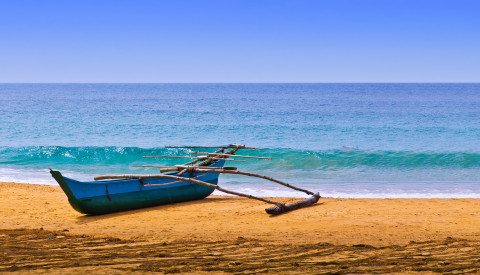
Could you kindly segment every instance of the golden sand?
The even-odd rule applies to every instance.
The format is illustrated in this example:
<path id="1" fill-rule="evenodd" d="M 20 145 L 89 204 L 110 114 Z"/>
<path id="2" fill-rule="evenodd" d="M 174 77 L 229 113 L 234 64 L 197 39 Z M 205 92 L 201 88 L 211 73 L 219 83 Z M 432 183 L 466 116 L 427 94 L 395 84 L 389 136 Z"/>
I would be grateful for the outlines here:
<path id="1" fill-rule="evenodd" d="M 323 198 L 314 206 L 277 216 L 270 216 L 263 210 L 271 205 L 249 199 L 226 196 L 214 196 L 201 200 L 97 216 L 87 216 L 73 211 L 60 187 L 0 182 L 0 272 L 11 271 L 40 273 L 102 271 L 117 273 L 155 271 L 166 273 L 232 272 L 255 273 L 312 273 L 335 272 L 339 274 L 354 272 L 467 272 L 480 270 L 480 199 L 341 199 Z M 39 258 L 28 252 L 33 243 L 41 251 L 52 251 Z M 295 199 L 279 199 L 288 202 Z"/>

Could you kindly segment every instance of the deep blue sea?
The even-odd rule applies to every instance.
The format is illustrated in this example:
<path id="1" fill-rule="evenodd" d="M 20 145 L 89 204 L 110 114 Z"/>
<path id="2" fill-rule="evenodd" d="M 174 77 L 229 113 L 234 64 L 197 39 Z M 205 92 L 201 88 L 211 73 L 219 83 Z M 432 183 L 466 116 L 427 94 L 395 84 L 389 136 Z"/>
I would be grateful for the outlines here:
<path id="1" fill-rule="evenodd" d="M 237 143 L 266 149 L 262 151 L 243 151 L 239 154 L 272 157 L 274 160 L 250 160 L 240 163 L 227 163 L 242 170 L 268 175 L 314 191 L 328 197 L 360 197 L 383 198 L 407 197 L 420 198 L 431 197 L 480 198 L 480 84 L 393 84 L 0 84 L 0 181 L 8 181 L 45 184 L 55 184 L 48 172 L 48 167 L 60 170 L 67 176 L 83 180 L 91 180 L 95 175 L 118 173 L 157 173 L 158 169 L 134 167 L 130 165 L 172 165 L 187 162 L 179 159 L 143 159 L 143 155 L 186 155 L 184 149 L 164 149 L 168 145 L 202 145 L 213 146 Z M 302 194 L 257 178 L 248 178 L 232 175 L 220 175 L 220 185 L 237 191 L 266 196 L 302 196 Z"/>

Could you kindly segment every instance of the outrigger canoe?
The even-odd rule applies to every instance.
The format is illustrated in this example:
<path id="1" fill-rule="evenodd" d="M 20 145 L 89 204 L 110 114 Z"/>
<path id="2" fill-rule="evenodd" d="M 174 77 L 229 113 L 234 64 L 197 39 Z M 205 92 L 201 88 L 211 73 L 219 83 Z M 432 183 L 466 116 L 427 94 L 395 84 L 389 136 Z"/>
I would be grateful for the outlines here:
<path id="1" fill-rule="evenodd" d="M 225 161 L 240 161 L 231 159 L 230 157 L 237 157 L 263 159 L 271 158 L 234 155 L 238 149 L 258 149 L 234 144 L 228 146 L 212 147 L 202 147 L 194 146 L 173 148 L 220 148 L 213 153 L 195 152 L 186 152 L 203 156 L 195 157 L 165 156 L 144 156 L 151 157 L 193 158 L 194 160 L 182 165 L 166 166 L 133 165 L 139 167 L 160 168 L 162 174 L 144 175 L 107 175 L 95 177 L 95 181 L 78 181 L 64 176 L 58 171 L 50 169 L 51 174 L 65 193 L 71 206 L 80 213 L 94 215 L 130 210 L 160 205 L 197 200 L 203 199 L 210 195 L 215 189 L 227 193 L 259 200 L 276 205 L 265 210 L 270 214 L 278 214 L 314 204 L 318 201 L 320 195 L 263 175 L 239 171 L 234 167 L 224 167 Z M 218 186 L 218 180 L 220 173 L 244 175 L 266 179 L 308 194 L 313 196 L 299 202 L 287 204 L 227 190 Z M 228 147 L 232 150 L 225 151 Z"/>
<path id="2" fill-rule="evenodd" d="M 70 204 L 74 209 L 81 213 L 95 215 L 130 210 L 159 205 L 203 199 L 210 195 L 215 190 L 209 187 L 200 185 L 186 181 L 158 178 L 132 179 L 121 179 L 98 181 L 90 181 L 84 182 L 65 177 L 58 171 L 51 170 L 51 174 L 61 187 L 67 196 Z M 192 177 L 217 186 L 219 174 L 217 173 L 197 174 Z M 219 160 L 209 166 L 211 167 L 222 167 L 226 161 Z M 182 176 L 186 178 L 192 178 L 189 171 Z"/>

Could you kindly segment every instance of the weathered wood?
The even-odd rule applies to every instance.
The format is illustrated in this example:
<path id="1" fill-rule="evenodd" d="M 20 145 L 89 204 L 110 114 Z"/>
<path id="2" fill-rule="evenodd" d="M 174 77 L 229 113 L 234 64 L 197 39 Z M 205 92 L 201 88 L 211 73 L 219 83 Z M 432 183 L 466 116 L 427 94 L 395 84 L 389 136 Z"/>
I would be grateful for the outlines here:
<path id="1" fill-rule="evenodd" d="M 168 183 L 160 184 L 151 184 L 147 183 L 143 185 L 146 187 L 163 186 L 169 185 L 181 182 L 185 182 L 183 181 L 177 180 L 179 181 L 173 181 Z M 205 174 L 201 175 L 200 175 L 193 177 L 191 178 L 193 179 L 197 179 L 201 177 L 205 176 Z"/>
<path id="2" fill-rule="evenodd" d="M 195 164 L 195 166 L 207 166 L 212 162 L 214 158 L 212 157 L 208 157 L 207 160 L 205 160 L 202 162 L 198 164 Z M 182 175 L 188 171 L 187 169 L 183 169 L 177 173 L 177 176 L 181 176 Z M 214 152 L 217 153 L 224 152 L 224 150 L 226 149 L 222 148 L 216 151 Z M 164 173 L 164 171 L 160 170 L 160 172 Z M 188 165 L 190 163 L 188 163 L 184 165 Z"/>
<path id="3" fill-rule="evenodd" d="M 190 171 L 186 168 L 182 169 L 184 170 L 179 170 L 179 173 L 178 171 L 177 176 L 181 176 L 182 175 L 188 171 Z M 165 172 L 161 171 L 159 171 L 163 173 Z"/>
<path id="4" fill-rule="evenodd" d="M 196 157 L 180 156 L 143 156 L 143 158 L 183 158 L 194 159 L 198 159 L 202 157 Z"/>
<path id="5" fill-rule="evenodd" d="M 213 148 L 222 148 L 226 149 L 239 147 L 239 149 L 259 150 L 264 150 L 263 148 L 247 147 L 246 147 L 243 145 L 231 145 L 227 146 L 165 146 L 165 148 Z"/>
<path id="6" fill-rule="evenodd" d="M 212 160 L 222 160 L 226 161 L 241 162 L 245 162 L 245 160 L 239 160 L 231 159 L 217 158 L 212 158 Z"/>
<path id="7" fill-rule="evenodd" d="M 197 159 L 183 164 L 184 165 L 189 165 L 194 164 L 202 160 L 198 159 Z"/>
<path id="8" fill-rule="evenodd" d="M 174 168 L 177 166 L 164 166 L 148 165 L 132 165 L 132 167 L 138 167 L 153 168 Z"/>
<path id="9" fill-rule="evenodd" d="M 238 168 L 236 167 L 221 167 L 203 166 L 191 166 L 183 165 L 165 166 L 147 165 L 132 165 L 132 167 L 136 167 L 155 168 L 170 168 L 179 169 L 177 168 L 190 169 L 198 168 L 205 169 L 216 169 L 231 170 L 235 170 Z"/>
<path id="10" fill-rule="evenodd" d="M 270 160 L 273 158 L 265 157 L 261 157 L 249 156 L 239 155 L 227 154 L 217 153 L 199 152 L 187 152 L 185 153 L 201 155 L 214 156 L 218 156 L 235 157 L 245 158 L 260 159 L 266 159 Z"/>
<path id="11" fill-rule="evenodd" d="M 209 158 L 210 157 L 204 156 L 197 157 L 179 156 L 143 156 L 143 158 L 183 158 L 194 159 L 205 160 Z M 221 158 L 213 158 L 213 160 L 221 160 L 239 162 L 246 162 L 243 160 L 225 159 Z"/>
<path id="12" fill-rule="evenodd" d="M 95 180 L 114 179 L 139 179 L 156 178 L 171 179 L 173 180 L 189 182 L 201 185 L 215 189 L 225 193 L 245 197 L 262 201 L 267 203 L 274 204 L 280 207 L 285 207 L 285 203 L 277 202 L 262 198 L 225 189 L 213 184 L 190 178 L 181 177 L 170 175 L 166 175 L 162 174 L 158 175 L 137 175 L 127 174 L 125 175 L 106 175 L 98 176 L 94 178 Z"/>
<path id="13" fill-rule="evenodd" d="M 161 170 L 160 168 L 160 173 L 174 172 L 178 172 L 178 168 L 162 168 Z M 185 169 L 184 169 L 186 173 L 189 170 Z"/>
<path id="14" fill-rule="evenodd" d="M 317 193 L 308 198 L 304 200 L 291 203 L 284 205 L 278 205 L 264 209 L 269 214 L 276 215 L 284 213 L 301 208 L 307 207 L 312 205 L 319 201 L 320 195 Z"/>
<path id="15" fill-rule="evenodd" d="M 249 198 L 259 200 L 276 206 L 265 209 L 267 213 L 275 215 L 301 208 L 310 206 L 316 203 L 319 199 L 320 195 L 304 189 L 296 187 L 282 181 L 263 175 L 248 172 L 238 171 L 236 167 L 210 167 L 208 165 L 217 160 L 232 161 L 232 159 L 225 159 L 231 157 L 238 157 L 258 159 L 272 159 L 265 157 L 260 157 L 237 155 L 233 154 L 240 149 L 245 149 L 244 145 L 231 145 L 227 147 L 204 147 L 200 146 L 170 147 L 168 148 L 222 148 L 213 153 L 203 152 L 186 152 L 191 154 L 206 155 L 197 157 L 165 156 L 144 156 L 147 157 L 162 157 L 185 158 L 191 158 L 195 160 L 183 165 L 167 166 L 133 165 L 137 167 L 146 167 L 161 168 L 160 173 L 178 171 L 177 176 L 161 174 L 162 175 L 107 175 L 95 177 L 95 180 L 108 179 L 131 178 L 145 179 L 148 178 L 162 178 L 176 180 L 175 182 L 184 181 L 210 187 L 225 193 Z M 217 185 L 210 184 L 193 178 L 179 177 L 189 171 L 194 171 L 198 173 L 215 173 L 236 174 L 256 177 L 275 182 L 298 191 L 304 192 L 312 196 L 304 200 L 287 204 L 229 190 L 223 188 Z M 230 151 L 223 153 L 226 148 L 233 148 Z M 200 161 L 202 162 L 189 167 L 188 164 L 193 164 Z M 172 183 L 166 183 L 158 185 L 167 185 Z M 147 185 L 150 186 L 157 186 L 155 185 Z"/>
<path id="16" fill-rule="evenodd" d="M 223 146 L 165 146 L 165 148 L 229 148 L 231 147 Z"/>
<path id="17" fill-rule="evenodd" d="M 211 157 L 211 156 L 202 162 L 197 165 L 200 166 L 207 166 L 213 163 L 214 160 L 227 160 L 226 158 L 218 157 Z M 236 148 L 233 148 L 229 151 L 225 152 L 228 154 L 232 155 L 237 151 L 240 149 L 238 147 L 234 147 Z M 216 151 L 214 152 L 217 153 L 224 152 L 225 148 L 224 148 Z M 240 160 L 236 160 L 234 161 L 238 161 Z M 242 162 L 244 162 L 243 160 Z"/>
<path id="18" fill-rule="evenodd" d="M 263 175 L 248 172 L 238 171 L 233 171 L 214 169 L 210 170 L 204 169 L 197 169 L 196 171 L 200 173 L 215 173 L 236 174 L 250 176 L 264 179 L 281 184 L 292 189 L 303 192 L 309 195 L 314 195 L 314 193 L 310 191 L 300 188 L 291 185 L 282 181 Z"/>

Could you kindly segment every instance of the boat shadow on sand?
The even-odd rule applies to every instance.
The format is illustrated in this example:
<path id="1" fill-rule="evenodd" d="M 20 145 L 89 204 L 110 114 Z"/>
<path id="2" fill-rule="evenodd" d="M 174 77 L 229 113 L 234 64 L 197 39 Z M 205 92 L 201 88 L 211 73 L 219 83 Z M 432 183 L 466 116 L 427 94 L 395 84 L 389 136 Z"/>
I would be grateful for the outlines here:
<path id="1" fill-rule="evenodd" d="M 168 204 L 142 208 L 131 210 L 124 211 L 105 214 L 95 215 L 86 214 L 77 217 L 77 224 L 83 224 L 97 221 L 102 220 L 110 219 L 124 216 L 135 215 L 148 212 L 157 211 L 167 211 L 176 208 L 186 207 L 194 205 L 197 206 L 201 206 L 207 204 L 228 202 L 231 198 L 209 198 L 205 199 L 191 201 Z"/>
<path id="2" fill-rule="evenodd" d="M 212 198 L 207 198 L 205 199 L 171 204 L 161 205 L 125 211 L 99 215 L 82 215 L 78 217 L 76 223 L 79 224 L 86 224 L 97 221 L 102 220 L 106 220 L 119 217 L 139 214 L 154 211 L 165 211 L 177 208 L 187 207 L 195 205 L 195 206 L 200 207 L 203 205 L 231 203 L 232 198 L 226 197 L 216 197 Z M 270 218 L 272 218 L 289 214 L 291 212 L 286 212 L 279 214 L 273 215 L 269 215 Z M 322 203 L 318 203 L 305 207 L 308 208 L 312 208 L 324 205 L 323 201 Z M 241 209 L 234 209 L 238 207 L 233 207 L 232 212 L 237 212 Z M 268 207 L 268 204 L 261 205 L 260 203 L 258 207 Z M 212 212 L 211 207 L 205 210 Z M 199 212 L 204 211 L 200 208 L 198 208 Z M 245 200 L 246 203 L 249 200 Z"/>

